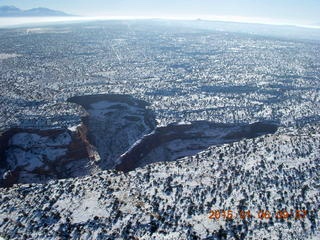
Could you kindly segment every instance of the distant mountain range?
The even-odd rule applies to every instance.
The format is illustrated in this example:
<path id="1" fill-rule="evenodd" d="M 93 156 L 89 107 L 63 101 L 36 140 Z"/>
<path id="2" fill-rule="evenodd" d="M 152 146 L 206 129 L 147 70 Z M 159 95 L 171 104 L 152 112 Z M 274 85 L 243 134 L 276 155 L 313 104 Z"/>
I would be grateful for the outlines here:
<path id="1" fill-rule="evenodd" d="M 60 16 L 72 16 L 72 15 L 65 13 L 61 11 L 58 11 L 46 8 L 35 8 L 27 10 L 23 10 L 18 8 L 14 6 L 0 6 L 0 17 L 37 17 Z"/>

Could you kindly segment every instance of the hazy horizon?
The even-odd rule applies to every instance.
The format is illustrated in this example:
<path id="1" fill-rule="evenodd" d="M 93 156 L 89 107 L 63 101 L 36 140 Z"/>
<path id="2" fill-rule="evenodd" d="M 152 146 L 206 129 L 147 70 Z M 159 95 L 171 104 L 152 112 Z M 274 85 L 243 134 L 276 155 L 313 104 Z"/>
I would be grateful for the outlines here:
<path id="1" fill-rule="evenodd" d="M 315 0 L 307 0 L 303 1 L 293 0 L 285 0 L 281 1 L 271 0 L 227 0 L 223 1 L 213 0 L 202 0 L 201 2 L 196 0 L 157 0 L 153 1 L 143 0 L 93 0 L 89 1 L 83 0 L 73 0 L 65 1 L 59 0 L 55 1 L 47 0 L 27 0 L 23 1 L 15 0 L 0 0 L 0 6 L 7 5 L 12 5 L 22 9 L 27 9 L 39 7 L 45 7 L 84 17 L 97 17 L 118 18 L 122 17 L 131 18 L 146 18 L 195 19 L 199 18 L 212 20 L 240 22 L 291 25 L 320 25 L 320 16 L 318 13 L 320 9 L 320 2 Z"/>

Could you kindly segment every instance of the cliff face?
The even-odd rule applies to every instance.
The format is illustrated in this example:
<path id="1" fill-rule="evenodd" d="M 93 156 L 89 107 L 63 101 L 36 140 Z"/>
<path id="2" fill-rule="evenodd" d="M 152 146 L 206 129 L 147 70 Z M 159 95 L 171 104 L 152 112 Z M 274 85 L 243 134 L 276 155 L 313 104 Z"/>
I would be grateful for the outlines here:
<path id="1" fill-rule="evenodd" d="M 47 130 L 29 129 L 11 129 L 1 135 L 0 162 L 1 186 L 10 186 L 15 183 L 46 182 L 50 180 L 83 176 L 109 169 L 114 169 L 127 172 L 154 162 L 173 161 L 183 157 L 195 155 L 211 146 L 240 141 L 245 138 L 254 138 L 262 135 L 275 133 L 278 127 L 273 123 L 257 123 L 244 125 L 226 124 L 217 124 L 205 121 L 198 121 L 187 124 L 173 124 L 163 127 L 156 127 L 155 117 L 152 111 L 147 108 L 147 103 L 126 95 L 92 95 L 70 98 L 69 102 L 80 104 L 86 109 L 87 115 L 82 118 L 82 124 L 73 131 L 66 129 L 51 129 Z"/>
<path id="2" fill-rule="evenodd" d="M 83 118 L 82 121 L 88 130 L 87 135 L 89 141 L 96 149 L 101 159 L 100 164 L 101 169 L 113 169 L 117 164 L 116 160 L 138 140 L 153 130 L 156 125 L 155 118 L 151 110 L 150 110 L 145 107 L 149 104 L 145 102 L 126 95 L 92 95 L 70 98 L 68 101 L 79 104 L 85 108 L 88 113 L 88 115 Z"/>
<path id="3" fill-rule="evenodd" d="M 133 170 L 138 167 L 142 167 L 148 164 L 155 162 L 173 161 L 183 157 L 195 155 L 199 152 L 204 150 L 211 146 L 239 141 L 245 138 L 252 138 L 267 134 L 271 134 L 275 133 L 277 129 L 277 125 L 273 123 L 267 123 L 259 122 L 252 124 L 245 125 L 217 124 L 205 121 L 199 121 L 188 124 L 172 124 L 165 127 L 156 128 L 151 134 L 145 136 L 140 140 L 119 158 L 118 162 L 121 162 L 116 166 L 116 170 L 120 170 L 125 172 Z"/>
<path id="4" fill-rule="evenodd" d="M 155 127 L 156 123 L 152 111 L 146 109 L 147 103 L 129 96 L 123 95 L 90 95 L 70 98 L 69 102 L 77 103 L 84 107 L 89 115 L 82 117 L 82 124 L 73 131 L 66 129 L 50 129 L 46 130 L 30 129 L 22 129 L 18 128 L 9 130 L 0 136 L 0 174 L 2 178 L 0 181 L 0 186 L 6 187 L 16 183 L 46 182 L 53 179 L 57 179 L 84 176 L 106 169 L 111 169 L 115 167 L 116 161 L 120 155 L 129 149 L 131 145 L 146 134 L 151 132 Z"/>
<path id="5" fill-rule="evenodd" d="M 82 133 L 83 129 L 80 127 L 74 132 L 67 129 L 51 129 L 47 130 L 29 129 L 18 129 L 20 128 L 11 129 L 3 134 L 0 138 L 1 144 L 1 167 L 0 171 L 2 177 L 1 186 L 9 186 L 15 183 L 45 182 L 52 179 L 73 177 L 87 175 L 91 170 L 90 166 L 94 159 L 90 155 L 88 142 L 83 138 Z M 82 166 L 87 164 L 87 168 Z"/>

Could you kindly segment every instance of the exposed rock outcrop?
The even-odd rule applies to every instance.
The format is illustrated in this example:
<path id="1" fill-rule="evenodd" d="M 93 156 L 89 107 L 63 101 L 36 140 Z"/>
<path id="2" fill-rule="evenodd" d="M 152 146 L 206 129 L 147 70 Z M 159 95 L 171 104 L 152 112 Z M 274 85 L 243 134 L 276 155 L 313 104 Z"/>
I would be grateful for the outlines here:
<path id="1" fill-rule="evenodd" d="M 149 104 L 144 101 L 136 99 L 131 96 L 114 94 L 106 95 L 99 95 L 81 96 L 70 98 L 68 102 L 76 103 L 84 107 L 88 113 L 88 115 L 82 118 L 82 123 L 88 128 L 87 135 L 89 140 L 92 145 L 95 146 L 101 158 L 100 167 L 103 169 L 113 169 L 117 163 L 116 160 L 138 140 L 153 130 L 156 125 L 155 117 L 152 111 L 146 108 Z"/>
<path id="2" fill-rule="evenodd" d="M 81 176 L 89 174 L 94 168 L 94 159 L 90 154 L 90 145 L 82 135 L 83 127 L 79 127 L 75 132 L 65 129 L 50 129 L 46 130 L 13 128 L 7 131 L 0 136 L 1 146 L 1 167 L 0 171 L 2 176 L 1 185 L 7 187 L 15 183 L 44 182 L 53 179 Z"/>
<path id="3" fill-rule="evenodd" d="M 126 95 L 118 95 L 114 94 L 108 95 L 101 95 L 79 96 L 68 99 L 69 102 L 79 104 L 85 108 L 88 114 L 82 117 L 82 123 L 72 131 L 66 128 L 41 130 L 35 129 L 11 129 L 0 136 L 0 173 L 2 177 L 1 186 L 10 186 L 15 183 L 46 182 L 53 179 L 69 178 L 89 175 L 107 169 L 114 169 L 127 172 L 154 162 L 173 161 L 186 156 L 191 156 L 211 146 L 238 141 L 244 138 L 252 138 L 267 134 L 276 133 L 277 125 L 273 123 L 266 123 L 260 122 L 246 125 L 220 124 L 204 121 L 198 121 L 187 124 L 173 124 L 163 127 L 156 127 L 155 117 L 152 111 L 147 108 L 148 103 Z"/>
<path id="4" fill-rule="evenodd" d="M 244 138 L 252 138 L 267 134 L 271 134 L 275 133 L 278 127 L 275 123 L 271 123 L 258 122 L 253 124 L 245 125 L 217 124 L 205 121 L 199 121 L 188 124 L 172 124 L 165 127 L 160 127 L 140 140 L 131 148 L 119 158 L 120 164 L 116 166 L 116 169 L 127 172 L 136 168 L 137 167 L 141 167 L 154 162 L 173 161 L 180 158 L 193 155 L 211 146 L 238 141 Z"/>

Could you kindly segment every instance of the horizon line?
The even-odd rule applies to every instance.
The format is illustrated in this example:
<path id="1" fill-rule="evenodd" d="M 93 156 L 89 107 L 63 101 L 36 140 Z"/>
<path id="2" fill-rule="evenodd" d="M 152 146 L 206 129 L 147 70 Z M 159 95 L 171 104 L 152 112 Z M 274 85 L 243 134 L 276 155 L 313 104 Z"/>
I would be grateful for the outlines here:
<path id="1" fill-rule="evenodd" d="M 287 26 L 303 28 L 314 29 L 320 29 L 320 25 L 316 25 L 301 23 L 290 22 L 285 20 L 279 20 L 263 18 L 257 18 L 238 16 L 156 16 L 128 15 L 124 16 L 118 15 L 111 15 L 107 16 L 103 15 L 101 16 L 59 16 L 37 17 L 0 17 L 0 28 L 12 27 L 25 25 L 38 24 L 55 23 L 78 22 L 86 22 L 104 20 L 161 20 L 184 21 L 203 21 L 220 22 L 235 23 L 252 24 L 256 24 L 276 26 Z M 8 24 L 8 19 L 23 20 L 22 22 L 12 23 L 14 22 Z M 1 20 L 7 20 L 3 22 Z"/>

